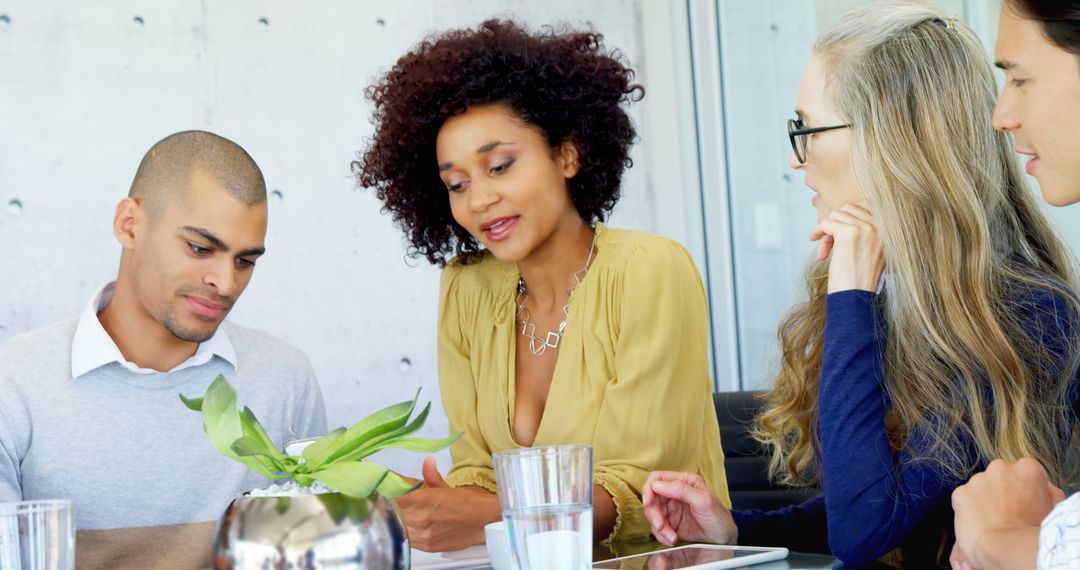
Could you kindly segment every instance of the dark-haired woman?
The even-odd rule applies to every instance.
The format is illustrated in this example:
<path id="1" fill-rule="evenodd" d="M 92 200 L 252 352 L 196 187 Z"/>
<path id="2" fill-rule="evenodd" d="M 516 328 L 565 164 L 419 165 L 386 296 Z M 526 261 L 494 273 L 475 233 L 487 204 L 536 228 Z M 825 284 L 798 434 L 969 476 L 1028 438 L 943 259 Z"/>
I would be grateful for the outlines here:
<path id="1" fill-rule="evenodd" d="M 1027 173 L 1037 179 L 1044 199 L 1055 207 L 1080 203 L 1080 0 L 1006 0 L 1002 3 L 995 58 L 1007 81 L 993 114 L 995 128 L 1012 134 L 1016 150 L 1024 156 Z M 1032 458 L 1025 458 L 1015 462 L 996 461 L 953 493 L 952 503 L 956 513 L 957 546 L 952 555 L 954 567 L 1000 569 L 1080 567 L 1080 492 L 1065 500 L 1064 494 L 1049 482 L 1045 467 Z"/>
<path id="2" fill-rule="evenodd" d="M 483 542 L 483 525 L 500 518 L 491 454 L 504 449 L 555 444 L 592 444 L 594 452 L 594 536 L 619 539 L 649 535 L 640 500 L 641 486 L 652 469 L 681 469 L 698 473 L 727 501 L 723 460 L 708 371 L 707 310 L 702 282 L 688 253 L 675 242 L 645 233 L 607 228 L 601 222 L 615 205 L 635 130 L 622 105 L 640 98 L 643 91 L 617 53 L 606 50 L 598 33 L 549 30 L 535 35 L 509 21 L 487 21 L 475 30 L 455 30 L 427 40 L 402 58 L 368 93 L 375 106 L 376 133 L 371 145 L 354 167 L 362 186 L 371 187 L 408 236 L 414 253 L 444 267 L 439 320 L 439 371 L 442 396 L 452 430 L 465 433 L 451 448 L 453 465 L 444 482 L 430 458 L 424 465 L 425 487 L 400 501 L 413 545 L 426 550 L 454 550 Z"/>

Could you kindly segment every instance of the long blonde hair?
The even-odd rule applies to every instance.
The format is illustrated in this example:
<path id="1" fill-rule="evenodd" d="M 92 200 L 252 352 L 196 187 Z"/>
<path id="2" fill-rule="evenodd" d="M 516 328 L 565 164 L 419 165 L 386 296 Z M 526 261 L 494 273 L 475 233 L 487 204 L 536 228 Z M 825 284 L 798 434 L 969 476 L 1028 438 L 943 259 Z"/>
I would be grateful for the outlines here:
<path id="1" fill-rule="evenodd" d="M 997 94 L 993 73 L 977 37 L 967 27 L 930 6 L 906 1 L 870 4 L 847 14 L 823 33 L 813 49 L 827 70 L 827 94 L 852 125 L 852 165 L 857 182 L 878 222 L 886 259 L 887 289 L 883 296 L 885 389 L 891 405 L 885 422 L 895 451 L 904 448 L 913 429 L 924 429 L 930 446 L 913 460 L 939 462 L 944 473 L 962 481 L 981 463 L 997 458 L 1036 457 L 1059 482 L 1064 468 L 1063 434 L 1071 434 L 1065 393 L 1076 367 L 1076 341 L 1072 337 L 1056 346 L 1046 346 L 1030 320 L 1038 299 L 1053 300 L 1064 322 L 1076 324 L 1078 312 L 1070 254 L 1039 209 L 1014 156 L 1007 136 L 994 130 L 990 121 Z M 817 394 L 822 361 L 828 262 L 812 261 L 806 271 L 809 300 L 794 307 L 779 326 L 783 363 L 757 424 L 757 438 L 772 450 L 771 474 L 780 481 L 795 485 L 817 483 Z M 978 458 L 963 453 L 962 439 L 973 440 Z"/>

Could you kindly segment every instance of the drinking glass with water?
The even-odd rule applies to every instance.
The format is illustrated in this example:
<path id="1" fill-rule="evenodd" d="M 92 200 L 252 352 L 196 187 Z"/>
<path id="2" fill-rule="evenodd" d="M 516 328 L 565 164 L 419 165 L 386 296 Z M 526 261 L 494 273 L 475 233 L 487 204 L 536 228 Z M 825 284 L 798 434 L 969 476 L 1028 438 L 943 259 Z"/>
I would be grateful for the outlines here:
<path id="1" fill-rule="evenodd" d="M 500 503 L 509 538 L 512 557 L 517 570 L 588 570 L 591 566 L 593 532 L 592 528 L 593 466 L 591 445 L 563 445 L 509 450 L 493 454 Z"/>
<path id="2" fill-rule="evenodd" d="M 71 502 L 66 500 L 36 500 L 5 503 L 0 503 L 0 570 L 73 570 L 75 566 L 75 535 L 74 508 Z"/>

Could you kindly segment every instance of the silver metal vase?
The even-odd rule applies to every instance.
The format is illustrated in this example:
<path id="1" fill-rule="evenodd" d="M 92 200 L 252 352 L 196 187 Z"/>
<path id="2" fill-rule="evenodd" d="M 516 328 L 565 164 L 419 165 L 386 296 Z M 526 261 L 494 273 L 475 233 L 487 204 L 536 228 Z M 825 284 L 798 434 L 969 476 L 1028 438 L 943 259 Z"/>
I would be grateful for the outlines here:
<path id="1" fill-rule="evenodd" d="M 399 512 L 391 501 L 377 494 L 359 500 L 337 493 L 288 497 L 239 497 L 232 502 L 219 521 L 215 535 L 215 565 L 217 569 L 302 570 L 328 569 L 341 570 L 407 570 L 410 566 L 410 550 L 405 528 Z"/>

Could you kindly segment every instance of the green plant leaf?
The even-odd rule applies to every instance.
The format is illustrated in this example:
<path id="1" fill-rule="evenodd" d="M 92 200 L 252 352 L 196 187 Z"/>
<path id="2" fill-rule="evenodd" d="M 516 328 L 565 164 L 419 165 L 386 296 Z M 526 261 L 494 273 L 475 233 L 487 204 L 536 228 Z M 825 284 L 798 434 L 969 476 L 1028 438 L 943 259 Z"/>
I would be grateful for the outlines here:
<path id="1" fill-rule="evenodd" d="M 237 400 L 235 391 L 223 376 L 218 376 L 211 384 L 202 400 L 202 408 L 204 428 L 215 448 L 226 457 L 237 458 L 231 449 L 232 443 L 244 436 L 237 410 Z"/>
<path id="2" fill-rule="evenodd" d="M 425 422 L 430 412 L 430 401 L 421 412 L 409 423 L 391 431 L 370 439 L 365 443 L 351 452 L 340 457 L 339 461 L 351 461 L 361 459 L 373 453 L 382 447 L 384 443 L 410 436 L 421 428 Z"/>
<path id="3" fill-rule="evenodd" d="M 378 493 L 388 498 L 395 498 L 408 493 L 422 486 L 423 481 L 417 481 L 415 484 L 411 483 L 403 477 L 392 471 L 389 471 L 384 479 L 379 484 L 376 489 Z"/>
<path id="4" fill-rule="evenodd" d="M 357 498 L 364 498 L 371 494 L 382 481 L 388 472 L 387 468 L 374 463 L 358 462 L 335 463 L 311 474 L 311 477 L 322 482 L 332 489 L 349 496 Z"/>
<path id="5" fill-rule="evenodd" d="M 263 448 L 261 443 L 248 436 L 244 436 L 234 442 L 230 447 L 231 451 L 238 456 L 238 460 L 262 475 L 271 479 L 279 479 L 287 473 L 285 466 L 275 458 L 267 453 Z M 253 459 L 263 470 L 257 469 L 249 464 Z"/>
<path id="6" fill-rule="evenodd" d="M 453 443 L 462 434 L 440 439 L 410 438 L 423 426 L 430 412 L 430 403 L 413 419 L 417 398 L 390 406 L 378 411 L 347 429 L 339 428 L 321 437 L 302 451 L 300 456 L 288 456 L 279 449 L 250 409 L 237 410 L 237 394 L 223 376 L 218 376 L 211 384 L 202 398 L 180 397 L 185 406 L 202 414 L 204 428 L 213 446 L 224 456 L 242 463 L 254 472 L 269 479 L 291 478 L 300 486 L 310 487 L 317 479 L 344 496 L 365 501 L 374 491 L 391 498 L 410 492 L 419 486 L 375 463 L 360 461 L 364 457 L 384 448 L 398 448 L 423 452 L 438 451 Z"/>
<path id="7" fill-rule="evenodd" d="M 204 428 L 213 446 L 224 456 L 242 463 L 258 474 L 274 480 L 279 477 L 257 457 L 241 456 L 235 453 L 232 448 L 234 442 L 244 436 L 240 415 L 237 409 L 237 400 L 235 391 L 224 377 L 219 375 L 211 384 L 202 400 L 202 409 Z"/>
<path id="8" fill-rule="evenodd" d="M 252 411 L 246 405 L 240 416 L 242 430 L 246 437 L 250 437 L 260 442 L 267 453 L 267 456 L 275 459 L 278 463 L 282 463 L 287 456 L 281 451 L 269 436 Z"/>
<path id="9" fill-rule="evenodd" d="M 243 436 L 235 441 L 229 448 L 240 457 L 264 457 L 272 460 L 280 465 L 284 471 L 284 464 L 276 459 L 272 453 L 273 449 L 267 450 L 263 442 L 249 436 Z"/>
<path id="10" fill-rule="evenodd" d="M 300 465 L 296 457 L 286 455 L 280 462 L 290 471 L 294 471 L 299 468 Z"/>
<path id="11" fill-rule="evenodd" d="M 187 398 L 183 395 L 179 393 L 179 397 L 186 407 L 196 412 L 201 412 L 202 410 L 203 398 Z"/>
<path id="12" fill-rule="evenodd" d="M 368 520 L 374 502 L 366 498 L 356 498 L 337 493 L 328 493 L 316 495 L 336 525 L 340 525 L 342 521 L 348 518 L 355 521 Z"/>
<path id="13" fill-rule="evenodd" d="M 325 462 L 334 462 L 349 454 L 373 438 L 395 430 L 405 425 L 415 408 L 420 390 L 412 401 L 401 402 L 385 408 L 374 413 L 350 427 L 343 436 L 338 446 L 327 458 Z"/>
<path id="14" fill-rule="evenodd" d="M 318 500 L 323 506 L 326 512 L 331 518 L 335 525 L 341 525 L 348 515 L 349 507 L 347 501 L 356 499 L 337 493 L 325 493 L 316 495 Z"/>
<path id="15" fill-rule="evenodd" d="M 402 449 L 419 452 L 430 453 L 444 449 L 459 439 L 464 433 L 460 432 L 455 435 L 440 439 L 418 438 L 408 438 L 394 439 L 380 443 L 371 453 L 384 449 L 391 448 Z"/>
<path id="16" fill-rule="evenodd" d="M 342 439 L 347 430 L 343 427 L 339 427 L 321 437 L 317 440 L 306 446 L 301 452 L 309 467 L 313 469 L 323 464 L 330 455 L 335 449 L 336 444 Z"/>

